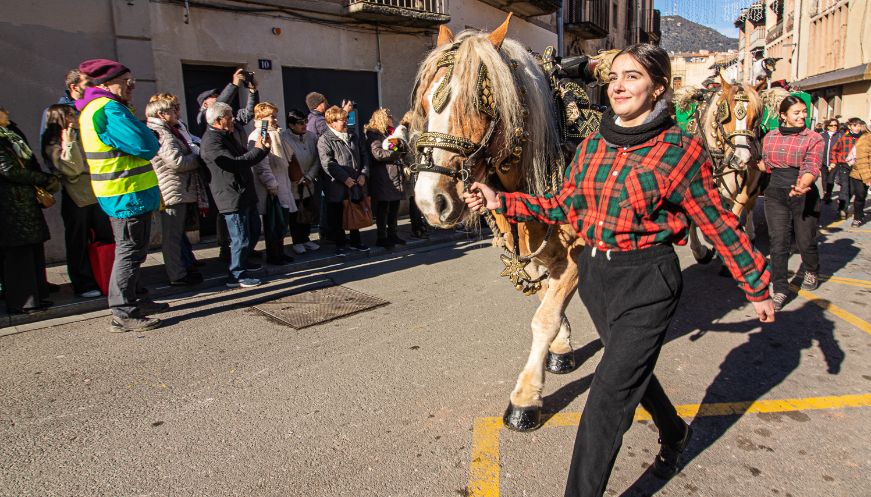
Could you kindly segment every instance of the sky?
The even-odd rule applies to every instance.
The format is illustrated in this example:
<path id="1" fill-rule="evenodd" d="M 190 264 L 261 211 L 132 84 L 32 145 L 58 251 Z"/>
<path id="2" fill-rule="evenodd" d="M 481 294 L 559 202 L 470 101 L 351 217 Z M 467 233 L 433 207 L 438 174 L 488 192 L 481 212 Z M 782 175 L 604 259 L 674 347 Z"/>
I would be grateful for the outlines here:
<path id="1" fill-rule="evenodd" d="M 694 22 L 713 28 L 725 35 L 734 38 L 738 38 L 738 32 L 733 23 L 741 9 L 751 4 L 754 0 L 654 0 L 654 7 L 659 10 L 663 16 L 673 15 L 677 3 L 677 14 Z"/>

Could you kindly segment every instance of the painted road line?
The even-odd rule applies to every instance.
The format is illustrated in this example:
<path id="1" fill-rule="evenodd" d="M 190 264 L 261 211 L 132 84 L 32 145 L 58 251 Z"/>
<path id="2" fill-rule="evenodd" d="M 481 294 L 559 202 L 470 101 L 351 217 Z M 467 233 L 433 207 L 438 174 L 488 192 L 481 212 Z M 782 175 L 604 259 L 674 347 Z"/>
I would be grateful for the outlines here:
<path id="1" fill-rule="evenodd" d="M 871 281 L 859 279 L 842 277 L 838 276 L 819 274 L 818 277 L 820 281 L 835 283 L 863 288 L 871 288 Z M 795 272 L 790 271 L 788 274 L 790 278 L 796 276 Z"/>
<path id="2" fill-rule="evenodd" d="M 871 407 L 871 394 L 800 398 L 705 404 L 696 404 L 676 406 L 677 412 L 681 417 L 698 417 L 738 415 L 757 413 L 767 413 Z M 476 419 L 473 435 L 472 460 L 470 466 L 470 479 L 468 489 L 470 497 L 499 497 L 500 456 L 499 452 L 500 436 L 503 425 L 501 417 L 486 417 Z M 577 427 L 581 417 L 580 413 L 573 412 L 555 414 L 546 421 L 542 428 L 555 427 Z M 635 412 L 634 421 L 652 420 L 650 414 L 640 407 Z"/>
<path id="3" fill-rule="evenodd" d="M 818 306 L 824 310 L 829 312 L 853 325 L 871 335 L 871 323 L 855 315 L 825 299 L 811 292 L 793 286 L 792 288 L 797 291 L 799 295 Z"/>

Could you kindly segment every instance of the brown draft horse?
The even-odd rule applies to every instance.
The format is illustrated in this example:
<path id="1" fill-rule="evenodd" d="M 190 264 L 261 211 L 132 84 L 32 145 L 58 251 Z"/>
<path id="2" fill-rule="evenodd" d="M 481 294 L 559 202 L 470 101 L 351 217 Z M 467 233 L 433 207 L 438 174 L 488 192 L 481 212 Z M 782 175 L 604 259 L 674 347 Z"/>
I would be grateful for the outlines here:
<path id="1" fill-rule="evenodd" d="M 480 214 L 468 211 L 461 195 L 472 181 L 486 182 L 506 192 L 522 191 L 539 195 L 558 187 L 555 183 L 566 164 L 561 153 L 555 106 L 547 79 L 533 56 L 519 42 L 505 38 L 511 14 L 492 34 L 467 30 L 456 36 L 443 25 L 440 29 L 436 48 L 425 58 L 418 71 L 413 98 L 412 144 L 417 154 L 416 202 L 429 224 L 448 229 L 462 222 L 477 225 Z M 529 294 L 536 293 L 541 301 L 531 322 L 532 342 L 527 362 L 519 375 L 503 419 L 508 428 L 520 431 L 534 430 L 541 425 L 542 394 L 545 367 L 553 373 L 568 373 L 576 368 L 570 337 L 571 329 L 564 310 L 577 287 L 578 271 L 575 258 L 582 244 L 571 226 L 549 226 L 538 222 L 518 223 L 514 229 L 502 215 L 495 215 L 495 231 L 494 244 L 516 248 L 520 258 L 504 256 L 505 272 L 518 288 Z"/>
<path id="2" fill-rule="evenodd" d="M 754 231 L 752 213 L 758 195 L 761 172 L 756 166 L 761 157 L 761 140 L 759 136 L 759 127 L 763 112 L 763 98 L 759 93 L 765 86 L 765 81 L 755 87 L 744 84 L 730 84 L 720 75 L 721 87 L 699 106 L 694 119 L 700 125 L 692 125 L 686 130 L 698 134 L 712 158 L 715 181 L 720 194 L 738 218 L 746 211 L 745 229 L 751 236 Z M 690 247 L 696 259 L 702 262 L 709 262 L 714 253 L 703 245 L 696 229 L 692 228 L 690 232 Z"/>

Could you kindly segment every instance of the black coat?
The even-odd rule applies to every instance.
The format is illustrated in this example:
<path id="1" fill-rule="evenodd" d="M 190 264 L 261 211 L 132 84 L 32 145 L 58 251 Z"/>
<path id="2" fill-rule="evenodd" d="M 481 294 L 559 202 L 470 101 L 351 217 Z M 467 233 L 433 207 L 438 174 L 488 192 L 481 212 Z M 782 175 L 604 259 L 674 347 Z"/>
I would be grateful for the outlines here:
<path id="1" fill-rule="evenodd" d="M 342 202 L 348 196 L 348 189 L 344 183 L 347 178 L 357 179 L 361 174 L 367 177 L 366 191 L 368 187 L 369 165 L 369 154 L 362 150 L 354 133 L 350 133 L 350 145 L 345 143 L 331 131 L 327 130 L 318 140 L 318 151 L 322 168 L 327 177 L 323 188 L 327 202 Z"/>
<path id="2" fill-rule="evenodd" d="M 46 187 L 56 179 L 54 177 L 41 171 L 35 156 L 25 161 L 16 154 L 10 141 L 0 137 L 0 247 L 12 247 L 43 243 L 50 238 L 49 231 L 42 210 L 36 199 L 34 186 Z M 6 127 L 23 138 L 23 135 L 13 123 Z"/>
<path id="3" fill-rule="evenodd" d="M 246 207 L 257 205 L 257 196 L 255 191 L 253 174 L 251 168 L 265 158 L 268 153 L 267 149 L 254 148 L 247 150 L 235 139 L 232 133 L 218 130 L 210 126 L 203 135 L 200 146 L 201 157 L 206 164 L 210 174 L 209 186 L 220 214 L 235 212 Z"/>
<path id="4" fill-rule="evenodd" d="M 839 132 L 834 133 L 830 138 L 828 132 L 824 131 L 820 133 L 823 138 L 824 142 L 823 149 L 822 166 L 828 166 L 830 161 L 830 152 L 834 145 L 843 134 Z M 827 155 L 826 151 L 830 151 Z M 831 137 L 831 143 L 829 142 Z"/>
<path id="5" fill-rule="evenodd" d="M 378 201 L 397 201 L 402 199 L 404 189 L 401 159 L 402 151 L 389 151 L 383 149 L 383 142 L 386 138 L 386 135 L 370 130 L 365 134 L 371 159 L 369 181 L 369 190 L 373 200 Z"/>

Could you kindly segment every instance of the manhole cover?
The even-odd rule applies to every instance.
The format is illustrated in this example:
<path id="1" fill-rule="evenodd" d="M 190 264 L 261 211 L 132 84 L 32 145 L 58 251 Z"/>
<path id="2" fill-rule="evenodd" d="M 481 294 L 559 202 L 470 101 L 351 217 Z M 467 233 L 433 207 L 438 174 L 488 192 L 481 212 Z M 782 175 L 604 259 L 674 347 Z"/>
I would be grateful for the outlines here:
<path id="1" fill-rule="evenodd" d="M 301 329 L 375 308 L 390 303 L 388 301 L 359 292 L 343 286 L 330 286 L 288 296 L 256 305 L 254 309 L 270 317 L 297 329 Z"/>

